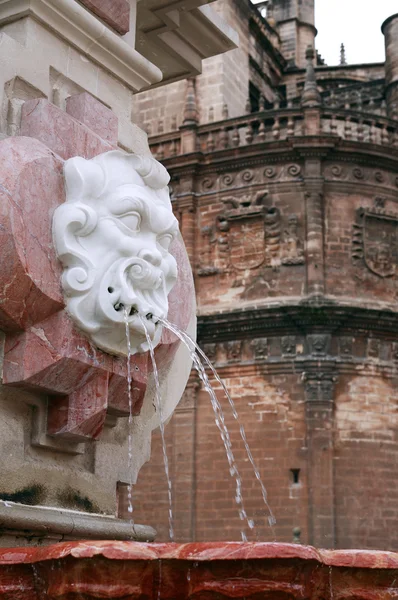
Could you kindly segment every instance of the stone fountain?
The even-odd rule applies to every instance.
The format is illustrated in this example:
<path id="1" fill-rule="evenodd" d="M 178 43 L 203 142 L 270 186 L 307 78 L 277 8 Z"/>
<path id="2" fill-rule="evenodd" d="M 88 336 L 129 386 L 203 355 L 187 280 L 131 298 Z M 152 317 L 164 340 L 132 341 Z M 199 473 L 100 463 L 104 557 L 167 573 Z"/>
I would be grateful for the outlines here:
<path id="1" fill-rule="evenodd" d="M 160 425 L 160 413 L 153 404 L 155 385 L 142 318 L 154 347 L 159 374 L 163 422 L 171 416 L 182 394 L 191 370 L 191 358 L 175 336 L 163 329 L 155 317 L 165 317 L 195 338 L 195 295 L 190 265 L 170 202 L 167 172 L 150 154 L 144 133 L 132 124 L 127 109 L 131 93 L 158 82 L 196 74 L 200 59 L 232 47 L 237 39 L 200 0 L 172 3 L 118 1 L 111 3 L 89 0 L 24 0 L 20 2 L 0 2 L 1 43 L 8 60 L 1 63 L 2 97 L 0 156 L 0 324 L 4 340 L 0 429 L 2 464 L 0 490 L 0 599 L 9 600 L 116 598 L 144 599 L 223 598 L 397 599 L 398 557 L 390 552 L 320 551 L 299 545 L 250 543 L 153 544 L 156 533 L 150 526 L 133 523 L 126 509 L 129 487 L 150 455 L 151 432 Z M 189 59 L 179 56 L 175 38 L 186 41 L 200 24 L 202 35 Z M 130 342 L 131 387 L 128 396 L 127 338 Z M 135 16 L 141 52 L 134 49 Z M 38 60 L 34 48 L 43 51 Z"/>

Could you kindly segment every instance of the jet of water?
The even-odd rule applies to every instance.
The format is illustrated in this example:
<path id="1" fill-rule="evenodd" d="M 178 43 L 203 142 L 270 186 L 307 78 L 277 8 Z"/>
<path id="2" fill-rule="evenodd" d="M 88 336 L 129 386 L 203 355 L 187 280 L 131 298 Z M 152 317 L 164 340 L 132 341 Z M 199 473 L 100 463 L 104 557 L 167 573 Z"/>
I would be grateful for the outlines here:
<path id="1" fill-rule="evenodd" d="M 128 473 L 131 474 L 132 470 L 132 459 L 133 453 L 132 446 L 133 434 L 132 430 L 133 422 L 133 405 L 131 389 L 132 385 L 131 362 L 131 345 L 129 323 L 128 319 L 129 315 L 128 309 L 124 308 L 124 317 L 127 346 L 127 374 L 128 396 L 129 407 L 128 430 Z M 133 512 L 132 493 L 132 482 L 130 481 L 128 488 L 128 511 L 131 516 Z M 131 524 L 133 524 L 133 520 L 131 518 Z"/>
<path id="2" fill-rule="evenodd" d="M 210 367 L 217 379 L 221 384 L 231 406 L 234 418 L 240 421 L 234 403 L 225 386 L 221 380 L 207 357 L 187 333 L 181 330 L 166 319 L 156 317 L 164 326 L 172 331 L 187 347 L 190 352 L 194 365 L 210 397 L 215 417 L 215 421 L 218 428 L 225 447 L 231 475 L 235 479 L 236 487 L 236 493 L 235 500 L 239 507 L 239 515 L 241 520 L 246 520 L 249 529 L 254 529 L 254 524 L 253 520 L 249 518 L 244 507 L 242 491 L 242 482 L 233 452 L 230 436 L 226 426 L 225 419 L 222 407 L 212 387 L 200 357 L 201 356 Z M 275 521 L 266 499 L 266 491 L 255 463 L 247 441 L 243 425 L 240 425 L 240 434 L 243 440 L 250 461 L 255 471 L 256 477 L 259 481 L 262 487 L 263 497 L 270 514 L 269 522 L 272 527 Z M 246 534 L 242 531 L 242 540 L 247 541 Z"/>
<path id="3" fill-rule="evenodd" d="M 160 424 L 160 428 L 162 444 L 164 464 L 168 490 L 169 510 L 169 529 L 170 541 L 174 541 L 173 513 L 172 506 L 172 485 L 170 475 L 166 444 L 165 433 L 162 410 L 162 406 L 158 373 L 153 344 L 148 331 L 144 318 L 140 315 L 138 315 L 144 330 L 150 354 L 153 370 L 155 385 L 155 406 L 158 413 Z"/>
<path id="4" fill-rule="evenodd" d="M 161 318 L 159 320 L 163 325 L 171 330 L 188 348 L 191 354 L 196 355 L 196 351 L 205 362 L 212 372 L 215 379 L 221 386 L 231 408 L 234 419 L 238 422 L 240 434 L 242 440 L 248 457 L 253 469 L 255 476 L 259 483 L 264 503 L 269 513 L 268 521 L 271 528 L 276 524 L 276 520 L 267 500 L 267 492 L 264 484 L 248 443 L 244 427 L 239 420 L 239 416 L 235 404 L 224 383 L 218 374 L 211 362 L 206 355 L 194 340 L 184 331 L 180 329 L 174 324 L 170 323 L 167 319 Z M 218 407 L 218 412 L 222 413 L 222 409 L 217 399 Z M 206 374 L 208 385 L 212 388 Z M 207 391 L 211 395 L 207 387 L 205 386 Z"/>

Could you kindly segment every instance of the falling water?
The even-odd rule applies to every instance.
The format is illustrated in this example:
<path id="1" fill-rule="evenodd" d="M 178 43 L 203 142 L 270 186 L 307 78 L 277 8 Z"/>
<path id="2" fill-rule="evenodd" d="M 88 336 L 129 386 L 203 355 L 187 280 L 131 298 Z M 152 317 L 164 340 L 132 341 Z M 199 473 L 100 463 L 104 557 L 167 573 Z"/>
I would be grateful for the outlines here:
<path id="1" fill-rule="evenodd" d="M 187 347 L 190 352 L 194 365 L 210 397 L 213 410 L 215 414 L 215 421 L 225 448 L 230 469 L 231 477 L 235 477 L 236 491 L 235 500 L 239 508 L 239 516 L 241 520 L 246 520 L 249 529 L 254 529 L 254 523 L 248 516 L 244 506 L 242 490 L 242 482 L 233 452 L 230 436 L 225 423 L 225 419 L 222 407 L 211 385 L 203 365 L 199 357 L 195 351 L 195 344 L 189 336 L 164 319 L 158 320 L 174 333 Z M 245 532 L 241 531 L 242 541 L 248 541 Z"/>
<path id="2" fill-rule="evenodd" d="M 241 506 L 240 515 L 241 520 L 246 519 L 250 529 L 253 529 L 254 525 L 253 521 L 248 518 L 243 506 L 241 486 L 241 481 L 232 450 L 230 437 L 225 422 L 222 408 L 215 394 L 199 356 L 203 359 L 212 372 L 216 380 L 221 386 L 231 408 L 234 419 L 238 422 L 240 434 L 242 440 L 248 457 L 253 469 L 256 478 L 260 484 L 263 500 L 269 513 L 268 521 L 271 528 L 275 525 L 276 520 L 268 503 L 266 489 L 248 443 L 244 427 L 239 421 L 239 416 L 233 400 L 228 391 L 224 383 L 221 379 L 210 361 L 201 349 L 187 333 L 181 330 L 176 326 L 165 319 L 158 319 L 162 324 L 173 332 L 187 347 L 191 354 L 196 369 L 204 384 L 206 390 L 209 394 L 216 417 L 216 424 L 220 431 L 221 436 L 225 446 L 230 467 L 231 476 L 235 476 L 237 494 L 235 500 Z M 245 542 L 245 536 L 242 531 L 242 537 Z"/>
<path id="3" fill-rule="evenodd" d="M 163 418 L 162 411 L 162 406 L 159 381 L 158 372 L 154 352 L 154 348 L 146 326 L 145 320 L 139 315 L 140 320 L 144 330 L 150 353 L 153 370 L 155 385 L 155 404 L 159 419 L 163 453 L 165 471 L 167 482 L 169 506 L 169 530 L 170 540 L 174 542 L 173 512 L 172 509 L 172 485 L 170 475 L 169 467 L 166 444 Z"/>
<path id="4" fill-rule="evenodd" d="M 127 346 L 127 373 L 128 395 L 129 408 L 128 429 L 128 473 L 131 477 L 132 469 L 132 459 L 133 453 L 132 446 L 133 434 L 132 430 L 133 420 L 133 406 L 131 389 L 132 385 L 131 364 L 131 347 L 130 332 L 128 318 L 129 314 L 127 309 L 124 307 L 124 317 Z M 133 512 L 132 493 L 132 482 L 131 479 L 128 488 L 128 512 L 131 516 Z M 130 523 L 133 523 L 132 518 Z"/>

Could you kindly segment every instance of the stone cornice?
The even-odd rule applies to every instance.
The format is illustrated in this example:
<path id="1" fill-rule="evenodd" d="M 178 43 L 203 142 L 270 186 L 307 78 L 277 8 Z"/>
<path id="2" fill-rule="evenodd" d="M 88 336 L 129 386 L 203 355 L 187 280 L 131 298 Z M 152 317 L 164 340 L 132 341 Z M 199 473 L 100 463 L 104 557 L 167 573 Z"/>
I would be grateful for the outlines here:
<path id="1" fill-rule="evenodd" d="M 0 0 L 0 25 L 12 22 L 22 18 L 30 16 L 44 25 L 92 60 L 110 72 L 132 90 L 138 91 L 162 80 L 162 71 L 128 44 L 118 35 L 111 30 L 75 0 Z"/>
<path id="2" fill-rule="evenodd" d="M 352 301 L 351 305 L 340 303 L 336 300 L 330 301 L 325 299 L 312 302 L 308 299 L 303 298 L 295 303 L 273 303 L 273 305 L 248 307 L 230 311 L 221 311 L 198 315 L 198 338 L 200 342 L 209 342 L 251 338 L 267 335 L 306 334 L 319 331 L 332 333 L 365 330 L 376 332 L 381 336 L 390 339 L 395 339 L 398 334 L 398 313 L 394 312 L 388 307 L 363 307 Z"/>
<path id="3" fill-rule="evenodd" d="M 163 82 L 169 82 L 199 74 L 202 69 L 202 60 L 227 51 L 236 48 L 239 41 L 238 34 L 203 0 L 182 0 L 178 2 L 153 0 L 140 0 L 137 5 L 137 33 L 136 46 L 141 53 L 152 62 L 160 67 L 163 73 Z"/>
<path id="4" fill-rule="evenodd" d="M 173 175 L 178 175 L 196 169 L 202 176 L 207 174 L 264 165 L 266 156 L 266 165 L 300 160 L 299 159 L 318 157 L 325 160 L 341 161 L 349 163 L 396 170 L 398 163 L 398 148 L 362 142 L 344 140 L 335 136 L 325 135 L 323 136 L 309 136 L 247 145 L 215 151 L 210 154 L 201 152 L 164 158 L 162 162 Z"/>

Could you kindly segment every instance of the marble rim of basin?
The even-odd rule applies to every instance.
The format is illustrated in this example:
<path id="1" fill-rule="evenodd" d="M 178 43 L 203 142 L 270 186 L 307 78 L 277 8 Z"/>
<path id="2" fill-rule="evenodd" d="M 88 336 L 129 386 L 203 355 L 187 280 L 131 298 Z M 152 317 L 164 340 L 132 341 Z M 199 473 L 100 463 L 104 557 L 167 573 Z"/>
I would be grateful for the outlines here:
<path id="1" fill-rule="evenodd" d="M 294 544 L 222 542 L 177 544 L 170 543 L 158 544 L 105 541 L 60 543 L 52 546 L 0 549 L 0 599 L 23 598 L 27 600 L 77 598 L 81 600 L 95 598 L 184 600 L 189 598 L 201 600 L 231 598 L 262 600 L 325 599 L 342 600 L 392 600 L 398 598 L 398 553 L 384 551 L 356 550 L 318 550 L 312 547 Z"/>

